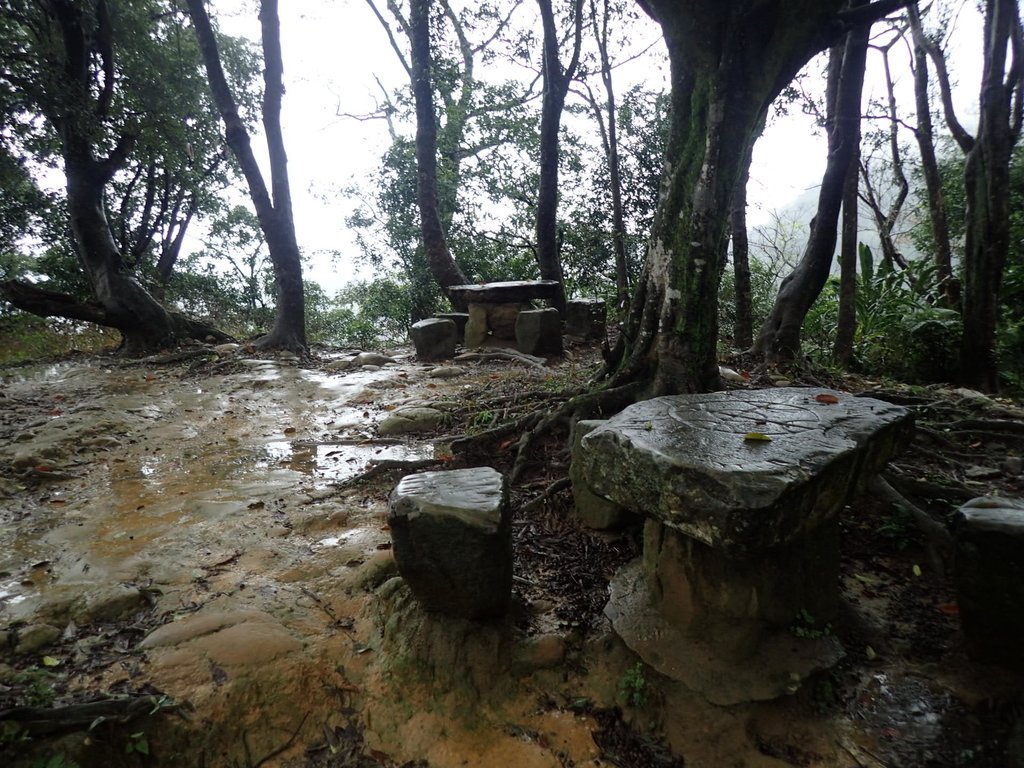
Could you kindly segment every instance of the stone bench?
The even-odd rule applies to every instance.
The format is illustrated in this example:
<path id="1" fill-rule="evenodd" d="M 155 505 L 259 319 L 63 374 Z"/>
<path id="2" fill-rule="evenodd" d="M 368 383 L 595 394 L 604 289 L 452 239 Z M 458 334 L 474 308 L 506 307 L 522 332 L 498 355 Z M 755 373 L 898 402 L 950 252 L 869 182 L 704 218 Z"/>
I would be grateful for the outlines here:
<path id="1" fill-rule="evenodd" d="M 389 520 L 393 542 L 393 550 L 398 569 L 413 593 L 426 610 L 460 618 L 483 619 L 500 616 L 506 612 L 511 598 L 512 580 L 511 514 L 507 482 L 501 473 L 488 466 L 446 471 L 425 472 L 404 477 L 393 490 L 389 503 Z"/>
<path id="2" fill-rule="evenodd" d="M 465 327 L 463 343 L 467 347 L 477 347 L 493 340 L 514 344 L 517 338 L 516 327 L 520 312 L 532 309 L 530 302 L 534 300 L 551 300 L 557 296 L 559 286 L 556 281 L 541 280 L 537 281 L 514 281 L 469 285 L 450 286 L 447 290 L 451 297 L 465 301 L 468 306 L 468 320 Z M 561 350 L 561 331 L 559 326 L 557 347 Z"/>
<path id="3" fill-rule="evenodd" d="M 576 441 L 573 478 L 598 497 L 645 518 L 643 557 L 614 577 L 606 613 L 618 635 L 650 665 L 720 705 L 771 698 L 794 690 L 808 673 L 833 665 L 843 655 L 839 642 L 824 629 L 838 611 L 838 513 L 911 437 L 913 420 L 905 409 L 884 402 L 821 389 L 787 388 L 654 398 L 629 407 Z M 804 622 L 799 639 L 790 630 Z"/>

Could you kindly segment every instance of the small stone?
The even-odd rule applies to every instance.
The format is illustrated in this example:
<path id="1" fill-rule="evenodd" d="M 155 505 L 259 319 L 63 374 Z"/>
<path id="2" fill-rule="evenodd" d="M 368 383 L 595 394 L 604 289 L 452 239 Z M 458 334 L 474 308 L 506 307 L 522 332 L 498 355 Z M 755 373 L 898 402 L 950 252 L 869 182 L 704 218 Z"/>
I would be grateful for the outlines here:
<path id="1" fill-rule="evenodd" d="M 378 426 L 378 433 L 383 436 L 428 432 L 436 430 L 444 422 L 445 414 L 433 408 L 425 407 L 406 407 L 395 410 L 382 420 Z"/>
<path id="2" fill-rule="evenodd" d="M 382 366 L 395 363 L 394 358 L 383 354 L 372 352 L 362 352 L 354 358 L 353 365 L 359 367 L 369 365 Z"/>
<path id="3" fill-rule="evenodd" d="M 73 610 L 72 617 L 80 625 L 87 625 L 95 622 L 108 621 L 115 621 L 131 615 L 145 604 L 145 599 L 139 589 L 131 586 L 118 584 L 97 589 L 87 593 L 77 603 Z"/>
<path id="4" fill-rule="evenodd" d="M 991 479 L 1000 476 L 1002 473 L 1001 469 L 976 465 L 967 468 L 964 472 L 965 478 L 975 480 Z"/>
<path id="5" fill-rule="evenodd" d="M 447 379 L 457 378 L 465 373 L 465 369 L 458 366 L 441 366 L 428 371 L 426 375 L 428 378 Z"/>
<path id="6" fill-rule="evenodd" d="M 323 368 L 328 372 L 335 373 L 349 370 L 353 367 L 355 358 L 345 358 L 332 361 Z"/>
<path id="7" fill-rule="evenodd" d="M 1024 472 L 1024 459 L 1016 456 L 1010 456 L 1005 459 L 1000 466 L 1003 471 L 1010 475 L 1017 475 Z"/>
<path id="8" fill-rule="evenodd" d="M 360 370 L 367 372 L 374 372 L 382 370 L 382 366 L 371 364 L 368 364 L 360 366 Z"/>
<path id="9" fill-rule="evenodd" d="M 340 578 L 338 586 L 345 592 L 351 594 L 356 592 L 372 590 L 398 574 L 398 567 L 392 552 L 388 550 L 376 552 L 354 569 Z"/>
<path id="10" fill-rule="evenodd" d="M 21 654 L 32 654 L 54 643 L 60 638 L 62 631 L 57 627 L 47 624 L 31 624 L 22 628 L 18 634 L 18 642 L 14 652 Z"/>
<path id="11" fill-rule="evenodd" d="M 232 354 L 243 348 L 240 344 L 234 343 L 225 343 L 213 347 L 213 351 L 222 356 L 223 356 Z"/>

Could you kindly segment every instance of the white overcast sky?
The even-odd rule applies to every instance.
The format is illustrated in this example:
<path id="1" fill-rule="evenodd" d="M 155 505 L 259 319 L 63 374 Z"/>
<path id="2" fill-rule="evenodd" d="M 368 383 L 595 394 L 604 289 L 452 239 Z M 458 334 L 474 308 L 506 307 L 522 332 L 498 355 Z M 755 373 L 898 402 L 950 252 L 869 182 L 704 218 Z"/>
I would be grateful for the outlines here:
<path id="1" fill-rule="evenodd" d="M 286 87 L 283 119 L 299 244 L 308 254 L 330 249 L 343 254 L 339 263 L 316 257 L 308 275 L 331 293 L 356 275 L 356 242 L 344 223 L 353 206 L 338 190 L 351 183 L 371 187 L 379 160 L 389 141 L 385 125 L 378 121 L 363 122 L 338 116 L 338 112 L 357 114 L 372 111 L 380 92 L 375 77 L 390 87 L 401 87 L 407 78 L 365 0 L 293 0 L 280 4 Z M 782 208 L 818 185 L 825 164 L 825 140 L 814 132 L 812 120 L 795 109 L 789 117 L 771 123 L 756 146 L 748 195 L 751 224 L 763 219 L 769 210 Z M 961 96 L 965 112 L 976 102 L 980 75 L 980 55 L 963 56 L 960 52 L 980 50 L 980 22 L 968 3 L 958 23 L 956 57 L 951 63 L 952 74 L 962 83 Z M 260 39 L 254 0 L 220 0 L 211 6 L 225 32 Z M 901 107 L 905 116 L 913 114 L 912 80 L 909 70 L 900 67 Z M 882 93 L 876 54 L 869 55 L 868 98 Z M 641 80 L 650 75 L 655 86 L 661 74 L 645 63 L 623 74 L 625 79 Z M 265 157 L 265 146 L 258 140 L 254 146 L 259 157 Z M 658 28 L 652 26 L 641 34 L 646 37 Z"/>

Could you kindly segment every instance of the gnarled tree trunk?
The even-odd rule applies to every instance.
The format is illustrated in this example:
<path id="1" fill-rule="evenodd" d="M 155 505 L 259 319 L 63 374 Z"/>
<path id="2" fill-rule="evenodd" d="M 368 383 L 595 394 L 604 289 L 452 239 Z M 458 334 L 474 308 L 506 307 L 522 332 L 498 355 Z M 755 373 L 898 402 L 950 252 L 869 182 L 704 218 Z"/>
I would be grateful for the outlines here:
<path id="1" fill-rule="evenodd" d="M 745 0 L 647 0 L 640 4 L 662 25 L 671 64 L 672 114 L 664 192 L 633 306 L 619 346 L 610 357 L 611 385 L 640 380 L 649 394 L 708 390 L 720 385 L 716 356 L 718 283 L 727 253 L 729 216 L 746 154 L 756 137 L 770 103 L 814 54 L 842 36 L 848 27 L 865 24 L 900 5 L 900 0 L 882 0 L 865 7 L 843 12 L 841 0 L 792 0 L 783 4 Z"/>

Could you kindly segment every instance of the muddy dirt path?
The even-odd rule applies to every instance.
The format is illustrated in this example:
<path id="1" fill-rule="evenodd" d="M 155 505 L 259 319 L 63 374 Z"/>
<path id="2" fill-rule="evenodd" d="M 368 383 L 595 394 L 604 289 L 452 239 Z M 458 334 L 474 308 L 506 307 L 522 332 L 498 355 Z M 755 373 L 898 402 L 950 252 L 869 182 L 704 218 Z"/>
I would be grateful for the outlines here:
<path id="1" fill-rule="evenodd" d="M 440 378 L 434 369 L 401 357 L 393 364 L 344 370 L 337 357 L 306 364 L 294 358 L 238 359 L 192 374 L 185 368 L 91 360 L 14 369 L 0 374 L 0 588 L 0 710 L 16 705 L 48 708 L 102 696 L 149 694 L 172 709 L 119 726 L 23 742 L 0 736 L 0 749 L 21 765 L 62 755 L 83 765 L 282 766 L 672 766 L 765 766 L 998 765 L 1010 726 L 982 724 L 977 709 L 989 697 L 1009 700 L 1000 683 L 957 661 L 908 659 L 878 640 L 866 659 L 863 633 L 855 635 L 857 663 L 782 703 L 715 708 L 639 664 L 600 618 L 590 625 L 566 620 L 556 601 L 530 595 L 543 573 L 518 573 L 516 608 L 504 623 L 480 625 L 423 615 L 395 573 L 385 515 L 391 479 L 345 484 L 375 460 L 422 462 L 438 455 L 435 437 L 380 440 L 374 425 L 398 405 L 428 402 L 443 409 L 511 374 L 542 387 L 548 373 L 469 364 Z M 553 546 L 575 546 L 559 527 L 520 519 L 520 533 L 547 530 Z M 899 610 L 883 598 L 874 611 L 884 637 L 893 634 L 885 612 Z M 957 726 L 954 718 L 974 718 L 978 727 Z"/>

